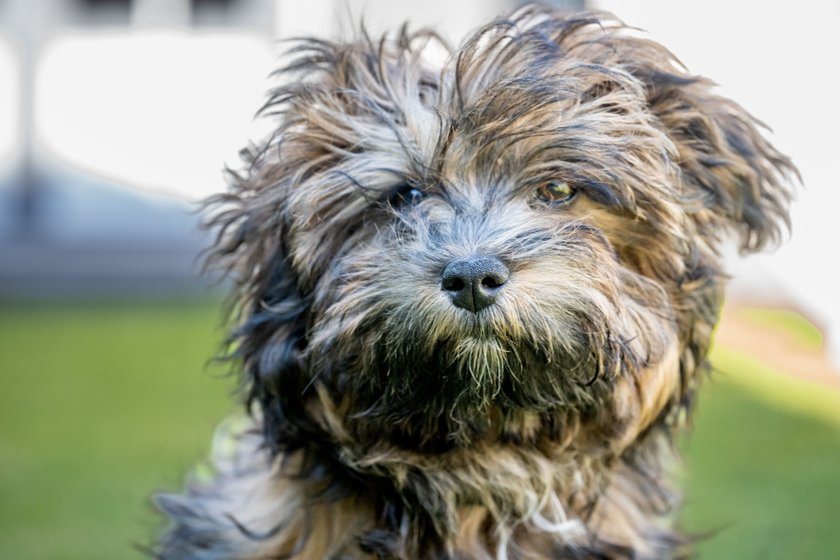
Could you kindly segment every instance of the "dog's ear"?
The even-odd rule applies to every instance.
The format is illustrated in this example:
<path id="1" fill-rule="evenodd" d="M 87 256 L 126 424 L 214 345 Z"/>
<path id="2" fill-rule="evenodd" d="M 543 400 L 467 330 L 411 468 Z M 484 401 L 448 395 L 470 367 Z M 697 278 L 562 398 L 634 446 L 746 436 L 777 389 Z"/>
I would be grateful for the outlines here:
<path id="1" fill-rule="evenodd" d="M 655 42 L 645 39 L 608 14 L 567 19 L 558 40 L 567 51 L 594 63 L 629 73 L 643 84 L 650 110 L 674 145 L 682 178 L 681 183 L 688 211 L 694 218 L 701 236 L 708 240 L 720 240 L 724 232 L 734 230 L 739 235 L 742 252 L 752 252 L 778 241 L 788 225 L 788 208 L 791 196 L 791 181 L 799 176 L 790 159 L 774 148 L 761 133 L 766 127 L 740 106 L 715 92 L 715 84 L 704 78 L 690 75 L 670 51 Z"/>
<path id="2" fill-rule="evenodd" d="M 719 239 L 721 229 L 733 229 L 739 234 L 742 252 L 752 252 L 779 241 L 784 228 L 789 227 L 788 213 L 791 177 L 799 175 L 789 158 L 779 152 L 762 135 L 761 129 L 765 127 L 737 104 L 714 93 L 712 83 L 705 79 L 687 76 L 673 69 L 651 66 L 636 68 L 635 73 L 646 85 L 649 106 L 675 145 L 690 210 L 702 234 L 708 239 Z"/>
<path id="3" fill-rule="evenodd" d="M 217 232 L 216 242 L 207 255 L 207 268 L 222 269 L 234 285 L 228 311 L 236 325 L 228 340 L 226 357 L 244 372 L 243 384 L 249 410 L 262 417 L 266 442 L 274 451 L 295 449 L 299 445 L 309 425 L 300 403 L 301 388 L 306 382 L 299 355 L 305 343 L 305 331 L 309 310 L 308 300 L 301 291 L 286 248 L 286 223 L 284 207 L 286 180 L 267 160 L 266 149 L 242 151 L 247 170 L 241 173 L 230 172 L 231 184 L 229 192 L 209 199 L 206 204 L 210 216 L 206 225 Z"/>

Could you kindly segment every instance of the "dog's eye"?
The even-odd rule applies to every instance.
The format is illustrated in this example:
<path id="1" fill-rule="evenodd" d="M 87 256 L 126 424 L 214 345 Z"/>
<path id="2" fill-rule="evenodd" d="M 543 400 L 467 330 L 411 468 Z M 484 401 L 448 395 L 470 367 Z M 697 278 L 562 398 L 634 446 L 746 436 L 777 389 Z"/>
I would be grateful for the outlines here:
<path id="1" fill-rule="evenodd" d="M 389 196 L 389 203 L 396 208 L 413 205 L 417 203 L 425 197 L 425 193 L 415 186 L 406 183 L 402 185 Z"/>
<path id="2" fill-rule="evenodd" d="M 577 192 L 570 184 L 564 181 L 556 180 L 549 180 L 539 186 L 536 193 L 538 198 L 542 201 L 553 205 L 557 205 L 566 203 L 573 199 Z"/>

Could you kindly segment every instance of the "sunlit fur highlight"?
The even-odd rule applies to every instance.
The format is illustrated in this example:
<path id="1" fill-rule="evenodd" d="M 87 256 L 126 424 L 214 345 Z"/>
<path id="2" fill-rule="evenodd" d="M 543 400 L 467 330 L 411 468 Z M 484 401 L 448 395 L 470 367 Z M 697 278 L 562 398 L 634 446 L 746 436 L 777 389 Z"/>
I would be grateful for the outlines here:
<path id="1" fill-rule="evenodd" d="M 351 558 L 452 559 L 587 558 L 678 558 L 690 554 L 690 543 L 672 526 L 678 497 L 669 484 L 673 455 L 671 437 L 691 407 L 722 298 L 721 244 L 733 233 L 748 252 L 778 241 L 786 224 L 793 165 L 760 134 L 760 124 L 738 105 L 717 95 L 708 80 L 689 75 L 667 50 L 605 14 L 564 15 L 531 5 L 476 31 L 438 69 L 423 56 L 430 46 L 446 47 L 431 30 L 342 43 L 311 39 L 299 43 L 262 113 L 276 118 L 277 130 L 264 144 L 246 151 L 244 171 L 233 173 L 232 189 L 209 203 L 218 237 L 209 262 L 228 271 L 237 288 L 230 357 L 241 374 L 251 420 L 227 441 L 234 451 L 216 458 L 216 478 L 191 484 L 185 496 L 160 496 L 157 503 L 173 522 L 155 550 L 161 559 Z M 441 288 L 441 272 L 453 259 L 488 254 L 504 262 L 511 276 L 494 304 L 476 314 L 453 306 Z M 577 192 L 567 204 L 552 205 L 535 194 L 549 180 L 567 181 Z M 395 203 L 395 192 L 406 185 L 424 193 L 411 204 Z"/>

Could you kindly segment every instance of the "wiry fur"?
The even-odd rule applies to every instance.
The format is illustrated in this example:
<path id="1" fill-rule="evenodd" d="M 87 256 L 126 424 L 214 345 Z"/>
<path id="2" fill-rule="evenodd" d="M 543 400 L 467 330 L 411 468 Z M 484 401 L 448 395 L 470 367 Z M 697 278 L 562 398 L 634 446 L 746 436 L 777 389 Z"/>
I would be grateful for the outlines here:
<path id="1" fill-rule="evenodd" d="M 311 39 L 295 46 L 283 87 L 273 92 L 264 112 L 277 117 L 278 130 L 263 146 L 251 150 L 229 193 L 212 200 L 220 236 L 211 260 L 229 270 L 237 285 L 239 320 L 232 339 L 233 357 L 242 369 L 254 429 L 241 436 L 235 456 L 219 462 L 216 480 L 158 500 L 175 523 L 158 548 L 160 559 L 301 558 L 667 558 L 687 555 L 687 541 L 671 528 L 676 497 L 668 485 L 671 439 L 682 411 L 689 411 L 720 307 L 723 277 L 718 249 L 729 231 L 739 234 L 743 250 L 754 251 L 777 239 L 785 222 L 792 164 L 763 138 L 754 119 L 735 103 L 717 96 L 708 80 L 688 75 L 663 46 L 638 37 L 609 15 L 561 16 L 543 7 L 527 7 L 478 31 L 438 69 L 423 59 L 424 49 L 438 38 L 431 32 L 400 33 L 396 38 L 339 43 Z M 495 305 L 476 314 L 454 307 L 440 288 L 440 273 L 453 258 L 493 254 L 510 269 L 510 280 Z M 553 178 L 569 182 L 579 193 L 568 205 L 553 207 L 534 196 L 540 185 Z M 426 194 L 416 204 L 389 204 L 396 189 L 408 183 Z"/>

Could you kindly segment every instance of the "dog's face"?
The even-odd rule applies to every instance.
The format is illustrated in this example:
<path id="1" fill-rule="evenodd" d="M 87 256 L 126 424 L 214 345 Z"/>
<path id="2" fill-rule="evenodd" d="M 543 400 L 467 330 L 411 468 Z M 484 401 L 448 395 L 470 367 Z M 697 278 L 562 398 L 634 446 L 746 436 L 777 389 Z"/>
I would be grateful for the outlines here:
<path id="1" fill-rule="evenodd" d="M 397 447 L 429 454 L 498 441 L 531 445 L 563 445 L 619 451 L 647 429 L 666 424 L 690 400 L 696 372 L 704 362 L 722 291 L 718 247 L 728 231 L 740 234 L 743 250 L 754 250 L 775 239 L 785 219 L 788 192 L 783 184 L 792 167 L 757 131 L 755 121 L 737 105 L 713 94 L 707 81 L 686 75 L 663 47 L 630 35 L 612 19 L 563 19 L 543 9 L 531 8 L 479 31 L 439 69 L 423 61 L 423 50 L 436 39 L 431 34 L 402 35 L 393 42 L 338 44 L 311 41 L 298 47 L 290 84 L 276 91 L 267 108 L 280 114 L 279 130 L 270 142 L 251 156 L 250 169 L 219 202 L 216 223 L 224 228 L 215 257 L 237 273 L 243 323 L 237 332 L 238 354 L 248 372 L 249 397 L 259 402 L 269 442 L 281 450 L 317 443 L 350 447 Z"/>

